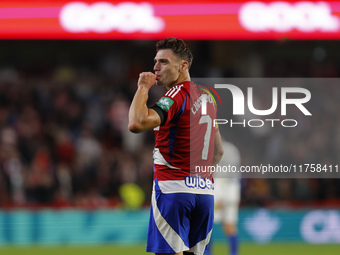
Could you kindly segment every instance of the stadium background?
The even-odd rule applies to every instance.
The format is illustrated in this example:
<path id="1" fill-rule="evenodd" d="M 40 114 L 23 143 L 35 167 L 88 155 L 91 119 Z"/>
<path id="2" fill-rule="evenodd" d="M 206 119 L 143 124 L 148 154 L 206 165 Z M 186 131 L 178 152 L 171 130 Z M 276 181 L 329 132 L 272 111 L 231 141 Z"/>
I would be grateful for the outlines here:
<path id="1" fill-rule="evenodd" d="M 142 40 L 106 38 L 110 40 L 74 40 L 67 38 L 60 40 L 32 39 L 26 34 L 22 39 L 3 38 L 0 43 L 0 251 L 5 254 L 69 252 L 73 253 L 93 252 L 101 254 L 143 254 L 147 228 L 152 180 L 152 156 L 153 134 L 149 132 L 141 135 L 130 134 L 127 129 L 127 116 L 130 103 L 134 94 L 139 72 L 152 69 L 156 38 Z M 277 254 L 281 253 L 302 254 L 335 254 L 340 238 L 340 179 L 303 179 L 281 178 L 277 179 L 242 179 L 242 197 L 239 227 L 241 242 L 241 254 Z M 191 71 L 191 77 L 306 77 L 338 78 L 340 69 L 338 40 L 314 40 L 292 40 L 281 34 L 281 39 L 267 40 L 193 39 L 188 38 L 187 42 L 194 54 L 194 62 Z M 315 120 L 323 124 L 316 129 L 310 124 L 281 137 L 274 132 L 260 135 L 248 130 L 237 130 L 223 133 L 227 140 L 232 141 L 240 150 L 244 164 L 257 164 L 280 161 L 300 163 L 314 161 L 339 162 L 340 123 L 338 116 L 338 101 L 340 90 L 319 89 L 323 99 L 315 110 Z M 225 252 L 222 230 L 217 224 L 214 231 L 218 251 Z M 154 103 L 163 92 L 156 88 L 151 91 L 149 104 Z"/>

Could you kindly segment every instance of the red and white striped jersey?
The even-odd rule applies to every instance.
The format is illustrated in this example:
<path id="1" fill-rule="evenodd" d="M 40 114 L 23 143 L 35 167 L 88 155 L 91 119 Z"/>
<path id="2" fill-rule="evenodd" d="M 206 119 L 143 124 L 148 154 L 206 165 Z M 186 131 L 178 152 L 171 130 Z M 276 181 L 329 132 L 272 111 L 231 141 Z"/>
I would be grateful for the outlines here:
<path id="1" fill-rule="evenodd" d="M 216 119 L 216 113 L 217 109 L 215 104 L 209 95 L 192 82 L 187 81 L 173 87 L 164 94 L 156 104 L 166 113 L 166 118 L 164 124 L 154 129 L 155 138 L 154 159 L 154 178 L 163 193 L 170 193 L 183 192 L 199 194 L 213 194 L 213 179 L 211 174 L 207 169 L 212 163 L 214 152 L 214 141 L 215 133 L 218 129 L 213 126 L 213 120 Z M 205 97 L 206 105 L 206 114 L 202 113 L 202 98 Z"/>

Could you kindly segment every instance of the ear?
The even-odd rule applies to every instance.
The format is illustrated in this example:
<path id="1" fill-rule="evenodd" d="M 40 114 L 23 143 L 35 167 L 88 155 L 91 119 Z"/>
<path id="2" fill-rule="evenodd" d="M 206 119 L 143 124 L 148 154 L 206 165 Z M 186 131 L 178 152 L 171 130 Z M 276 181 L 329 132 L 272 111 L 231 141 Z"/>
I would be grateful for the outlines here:
<path id="1" fill-rule="evenodd" d="M 188 70 L 189 64 L 187 61 L 183 60 L 182 59 L 182 63 L 181 63 L 179 72 L 181 73 L 187 70 Z"/>

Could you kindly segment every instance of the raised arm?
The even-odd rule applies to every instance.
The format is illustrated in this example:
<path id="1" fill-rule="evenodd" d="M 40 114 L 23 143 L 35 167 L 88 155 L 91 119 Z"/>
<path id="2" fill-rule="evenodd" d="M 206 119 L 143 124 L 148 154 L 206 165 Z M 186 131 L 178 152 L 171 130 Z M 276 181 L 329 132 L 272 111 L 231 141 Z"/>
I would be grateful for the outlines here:
<path id="1" fill-rule="evenodd" d="M 156 75 L 150 72 L 144 72 L 139 75 L 138 86 L 137 90 L 134 97 L 129 110 L 129 122 L 128 127 L 130 131 L 134 133 L 138 133 L 142 132 L 146 130 L 153 129 L 161 124 L 161 119 L 155 110 L 147 108 L 146 102 L 147 104 L 149 90 L 155 83 Z"/>

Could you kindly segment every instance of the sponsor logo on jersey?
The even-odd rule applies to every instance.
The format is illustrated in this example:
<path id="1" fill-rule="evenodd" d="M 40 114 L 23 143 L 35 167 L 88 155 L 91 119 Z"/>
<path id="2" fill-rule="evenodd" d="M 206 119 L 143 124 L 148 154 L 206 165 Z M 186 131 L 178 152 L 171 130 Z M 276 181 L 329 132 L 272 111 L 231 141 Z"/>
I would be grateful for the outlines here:
<path id="1" fill-rule="evenodd" d="M 196 174 L 195 176 L 186 176 L 185 179 L 185 185 L 190 188 L 194 188 L 205 189 L 214 190 L 212 181 L 209 178 L 205 178 L 207 179 L 202 178 L 200 174 Z"/>

